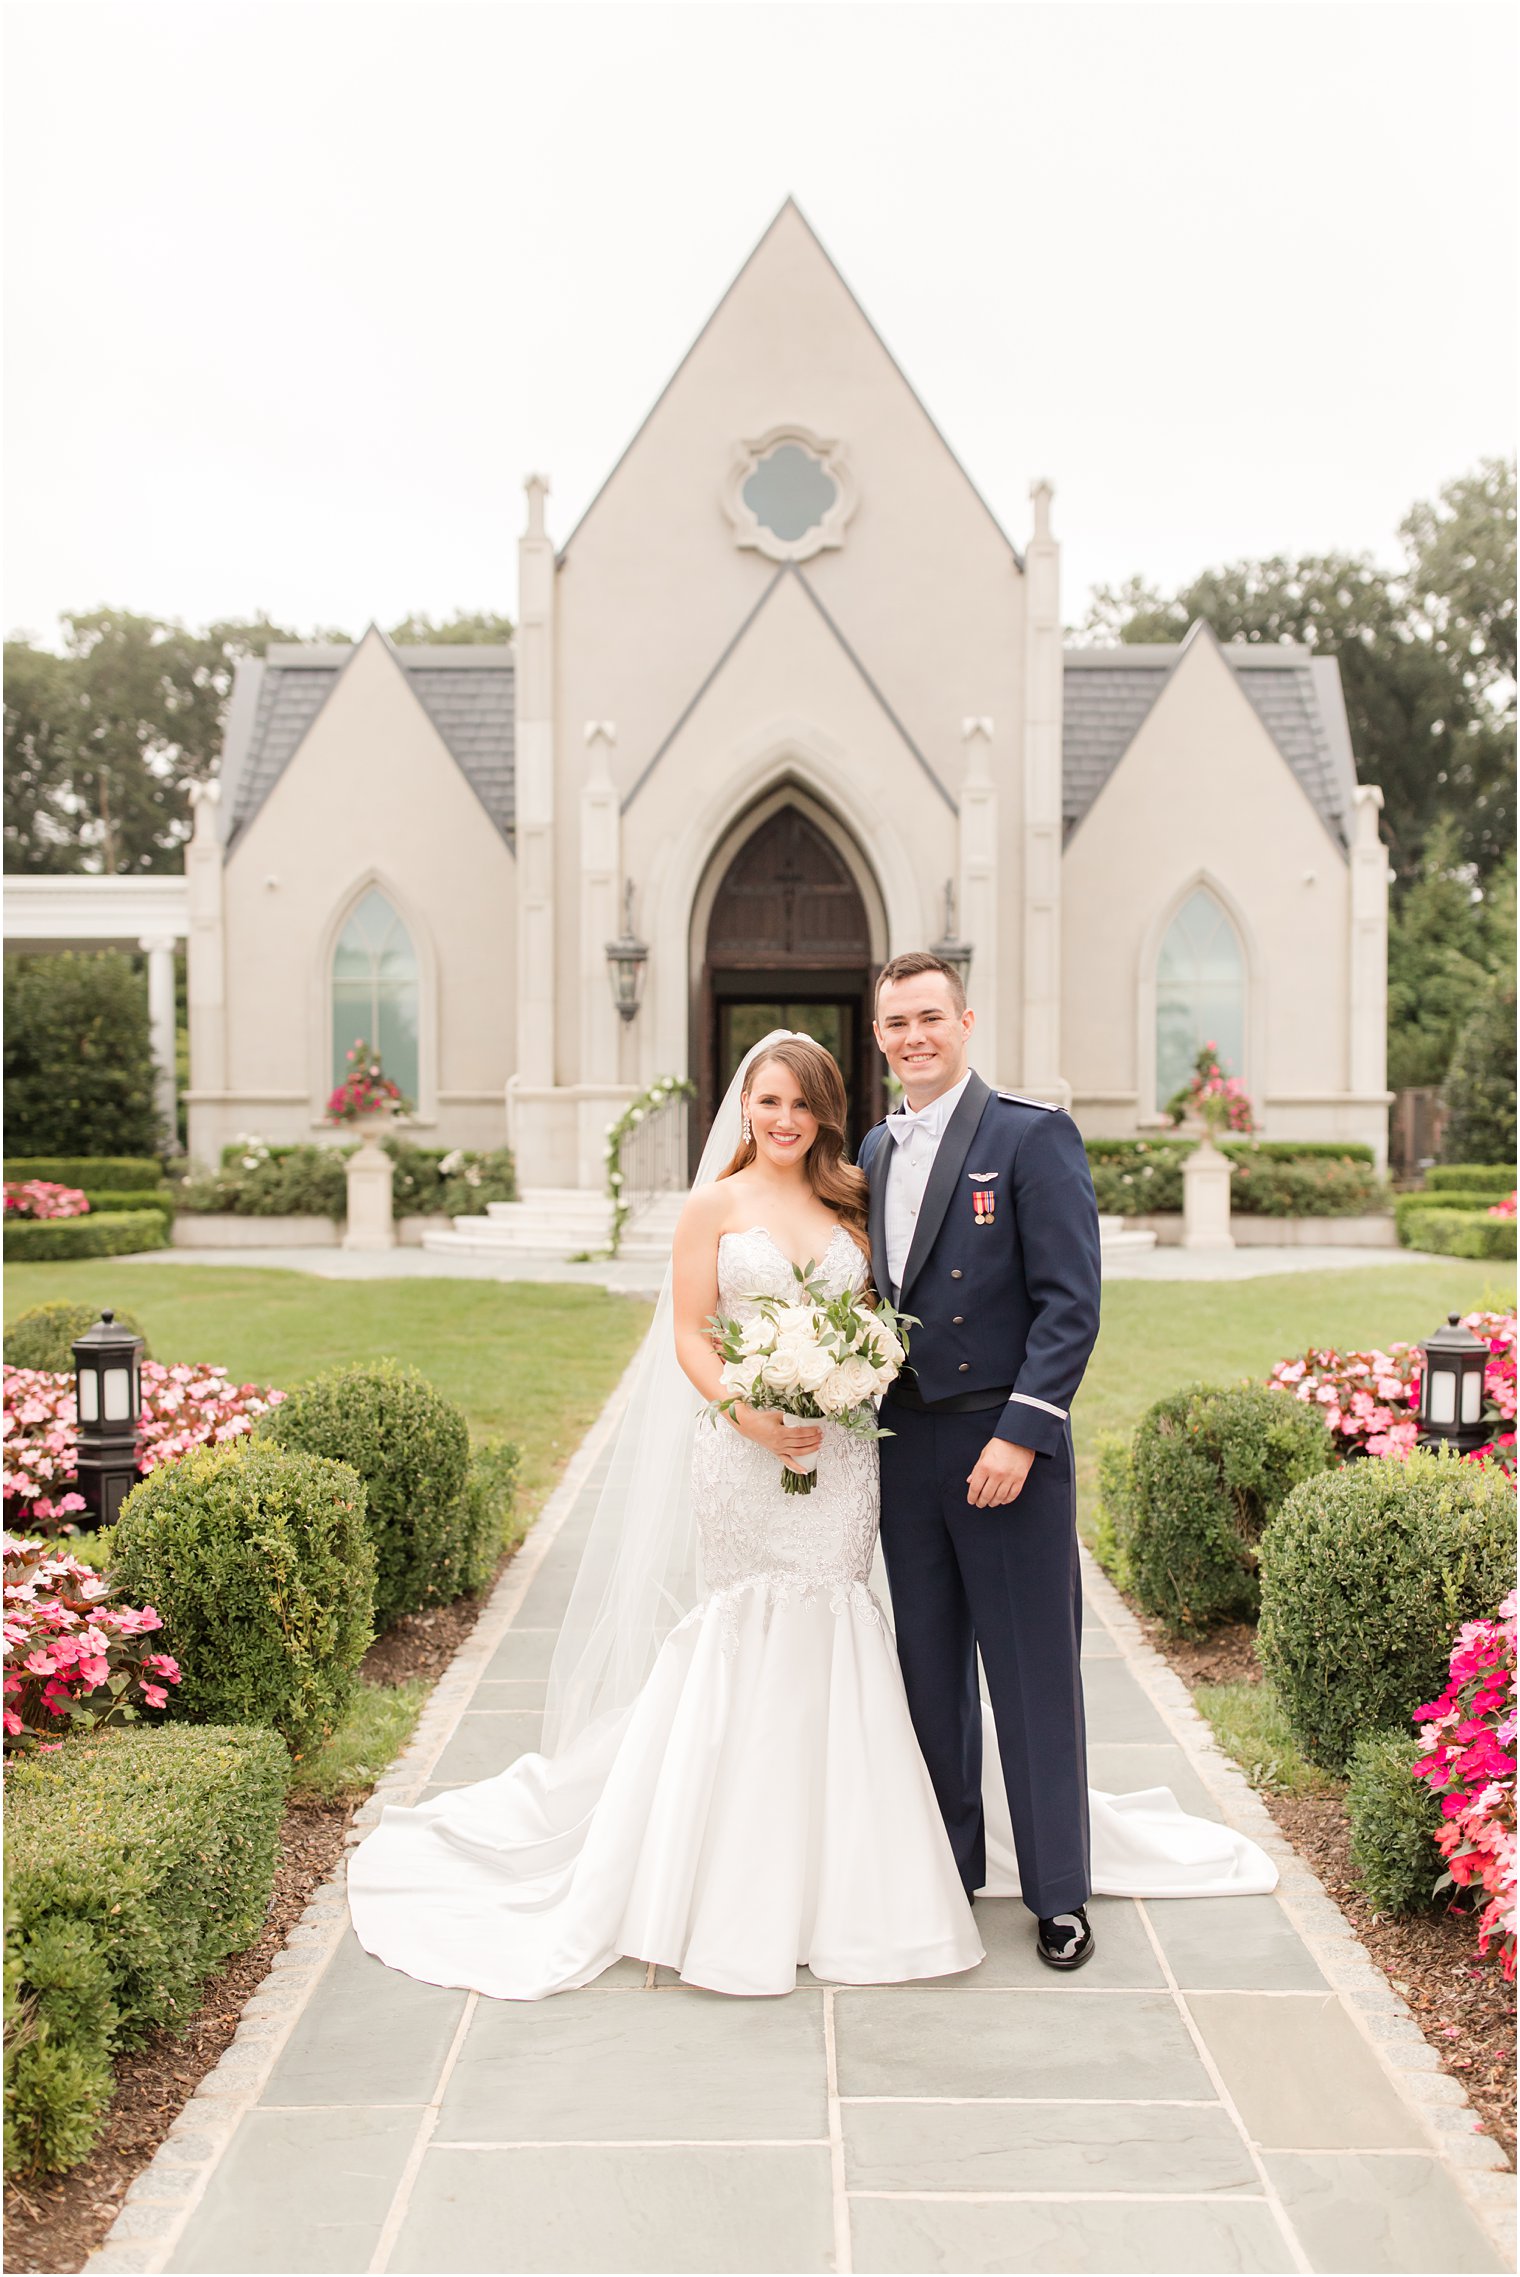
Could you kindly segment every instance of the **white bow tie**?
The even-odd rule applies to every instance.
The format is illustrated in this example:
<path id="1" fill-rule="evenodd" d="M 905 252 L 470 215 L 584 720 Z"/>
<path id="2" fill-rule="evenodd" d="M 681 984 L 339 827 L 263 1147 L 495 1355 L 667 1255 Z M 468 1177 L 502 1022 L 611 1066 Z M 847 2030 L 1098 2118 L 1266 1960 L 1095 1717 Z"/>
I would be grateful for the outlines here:
<path id="1" fill-rule="evenodd" d="M 916 1132 L 921 1131 L 932 1137 L 939 1136 L 942 1125 L 942 1100 L 936 1099 L 917 1112 L 902 1106 L 887 1117 L 887 1126 L 900 1145 Z"/>

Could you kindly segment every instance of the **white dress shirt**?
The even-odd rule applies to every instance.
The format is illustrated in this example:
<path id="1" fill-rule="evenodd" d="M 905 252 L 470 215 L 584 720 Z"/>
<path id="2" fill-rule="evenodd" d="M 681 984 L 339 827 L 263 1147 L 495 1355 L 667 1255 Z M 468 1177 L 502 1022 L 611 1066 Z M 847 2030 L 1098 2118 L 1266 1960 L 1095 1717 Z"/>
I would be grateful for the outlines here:
<path id="1" fill-rule="evenodd" d="M 886 1126 L 894 1141 L 893 1158 L 888 1167 L 885 1200 L 885 1234 L 887 1267 L 894 1299 L 901 1288 L 902 1278 L 926 1188 L 943 1133 L 970 1079 L 970 1069 L 958 1083 L 916 1113 L 903 1105 L 886 1118 Z"/>

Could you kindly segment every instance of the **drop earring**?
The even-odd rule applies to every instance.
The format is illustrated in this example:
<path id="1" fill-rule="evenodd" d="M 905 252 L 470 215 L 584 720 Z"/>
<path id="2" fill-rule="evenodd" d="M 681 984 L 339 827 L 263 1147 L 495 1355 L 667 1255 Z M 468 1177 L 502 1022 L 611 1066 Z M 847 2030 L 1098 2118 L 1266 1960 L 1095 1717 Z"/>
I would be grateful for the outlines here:
<path id="1" fill-rule="evenodd" d="M 741 1132 L 741 1142 L 747 1146 L 751 1141 L 752 1135 L 751 1123 L 747 1113 L 742 1117 Z"/>

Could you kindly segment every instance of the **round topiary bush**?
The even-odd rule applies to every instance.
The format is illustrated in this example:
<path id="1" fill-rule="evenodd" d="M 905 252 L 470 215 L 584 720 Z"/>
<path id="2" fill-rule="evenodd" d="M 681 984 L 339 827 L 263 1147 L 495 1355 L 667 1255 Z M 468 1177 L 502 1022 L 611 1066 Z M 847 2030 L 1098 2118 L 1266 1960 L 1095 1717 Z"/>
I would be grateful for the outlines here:
<path id="1" fill-rule="evenodd" d="M 1380 1914 L 1403 1914 L 1425 1909 L 1433 1904 L 1435 1886 L 1446 1867 L 1433 1839 L 1440 1820 L 1440 1801 L 1429 1785 L 1412 1777 L 1412 1766 L 1424 1750 L 1415 1736 L 1391 1731 L 1365 1733 L 1357 1742 L 1350 1760 L 1347 1800 L 1351 1856 L 1374 1910 Z"/>
<path id="2" fill-rule="evenodd" d="M 1313 1761 L 1339 1774 L 1364 1733 L 1407 1729 L 1414 1708 L 1437 1697 L 1446 1685 L 1451 1640 L 1464 1620 L 1487 1617 L 1515 1583 L 1515 1495 L 1500 1467 L 1417 1450 L 1407 1461 L 1371 1457 L 1296 1487 L 1262 1543 L 1259 1653 L 1301 1748 Z"/>
<path id="3" fill-rule="evenodd" d="M 85 1304 L 60 1300 L 41 1304 L 19 1315 L 4 1332 L 3 1356 L 6 1363 L 19 1368 L 71 1373 L 74 1366 L 72 1343 L 97 1323 L 101 1309 Z M 131 1314 L 118 1310 L 113 1314 L 116 1327 L 142 1337 L 142 1328 Z M 145 1336 L 142 1358 L 152 1357 Z"/>
<path id="4" fill-rule="evenodd" d="M 376 1552 L 375 1621 L 382 1632 L 404 1614 L 456 1597 L 467 1584 L 474 1516 L 468 1492 L 469 1436 L 463 1413 L 417 1371 L 392 1359 L 334 1367 L 298 1385 L 255 1428 L 260 1439 L 342 1461 L 356 1471 L 366 1486 L 367 1526 Z"/>
<path id="5" fill-rule="evenodd" d="M 175 1709 L 199 1722 L 268 1725 L 298 1751 L 332 1730 L 352 1693 L 356 1669 L 372 1637 L 374 1555 L 366 1529 L 364 1487 L 352 1470 L 338 1462 L 243 1440 L 199 1448 L 151 1473 L 129 1493 L 112 1539 L 113 1572 L 129 1602 L 152 1605 L 164 1620 L 165 1642 L 183 1671 Z"/>
<path id="6" fill-rule="evenodd" d="M 1251 1618 L 1258 1606 L 1258 1545 L 1288 1493 L 1300 1482 L 1326 1471 L 1334 1458 L 1331 1436 L 1317 1409 L 1258 1385 L 1185 1387 L 1154 1404 L 1135 1432 L 1127 1491 L 1115 1520 L 1132 1587 L 1144 1608 L 1177 1632 L 1196 1633 L 1225 1618 Z"/>

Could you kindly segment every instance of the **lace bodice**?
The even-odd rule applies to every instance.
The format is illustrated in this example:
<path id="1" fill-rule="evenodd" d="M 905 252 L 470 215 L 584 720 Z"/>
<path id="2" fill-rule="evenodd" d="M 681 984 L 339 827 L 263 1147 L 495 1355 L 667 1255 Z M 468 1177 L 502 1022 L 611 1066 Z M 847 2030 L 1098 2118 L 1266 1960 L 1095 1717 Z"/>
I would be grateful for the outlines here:
<path id="1" fill-rule="evenodd" d="M 703 1422 L 697 1428 L 693 1458 L 693 1491 L 706 1587 L 715 1597 L 760 1587 L 768 1599 L 826 1595 L 839 1611 L 850 1609 L 875 1622 L 881 1618 L 867 1587 L 879 1517 L 877 1444 L 825 1422 L 814 1488 L 807 1496 L 791 1496 L 782 1491 L 778 1458 L 724 1422 Z M 789 1297 L 798 1288 L 790 1261 L 767 1230 L 759 1227 L 720 1236 L 717 1266 L 720 1310 L 740 1320 L 754 1316 L 759 1297 Z M 829 1295 L 863 1286 L 867 1270 L 865 1256 L 842 1225 L 818 1262 L 818 1278 Z"/>
<path id="2" fill-rule="evenodd" d="M 723 1233 L 718 1240 L 718 1282 L 720 1308 L 726 1315 L 742 1319 L 752 1318 L 759 1308 L 754 1300 L 760 1297 L 790 1298 L 798 1292 L 792 1263 L 766 1228 L 757 1226 L 740 1232 Z M 844 1226 L 837 1227 L 818 1264 L 818 1278 L 829 1296 L 861 1288 L 867 1276 L 867 1260 Z"/>

